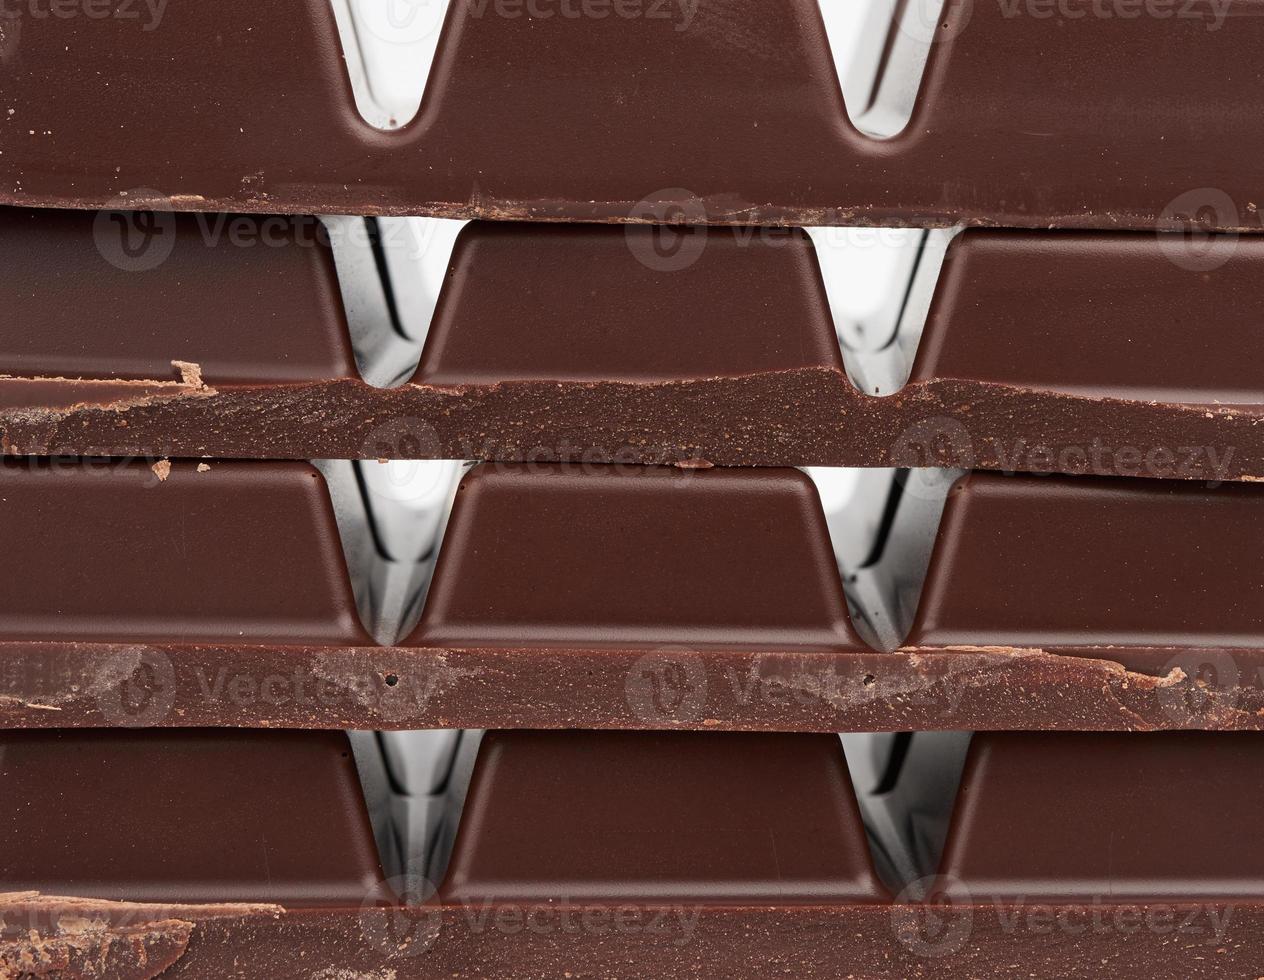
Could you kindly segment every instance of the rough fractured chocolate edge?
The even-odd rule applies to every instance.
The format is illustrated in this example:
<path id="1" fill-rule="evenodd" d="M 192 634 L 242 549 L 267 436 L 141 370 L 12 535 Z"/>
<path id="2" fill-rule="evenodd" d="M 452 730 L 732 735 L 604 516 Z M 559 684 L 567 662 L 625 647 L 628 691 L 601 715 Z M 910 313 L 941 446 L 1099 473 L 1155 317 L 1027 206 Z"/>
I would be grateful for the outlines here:
<path id="1" fill-rule="evenodd" d="M 942 379 L 913 383 L 886 398 L 861 394 L 837 369 L 812 368 L 747 376 L 658 383 L 521 381 L 481 386 L 439 387 L 411 384 L 380 390 L 355 379 L 270 386 L 172 386 L 171 392 L 58 409 L 0 409 L 0 451 L 17 455 L 85 455 L 256 458 L 423 458 L 735 465 L 939 466 L 1210 480 L 1264 480 L 1264 409 L 1095 398 L 994 384 Z"/>
<path id="2" fill-rule="evenodd" d="M 1173 729 L 1264 730 L 1264 650 L 1170 648 L 1150 651 L 1161 668 L 1152 674 L 1127 670 L 1102 647 L 1099 658 L 1034 649 L 989 647 L 910 648 L 891 653 L 636 649 L 321 647 L 222 645 L 157 645 L 11 641 L 0 643 L 0 728 L 240 726 L 312 729 L 533 728 L 818 731 L 1010 730 L 1143 731 Z"/>
<path id="3" fill-rule="evenodd" d="M 638 976 L 700 978 L 765 975 L 770 962 L 799 977 L 997 976 L 1012 973 L 1020 961 L 1023 973 L 1035 976 L 1094 976 L 1108 963 L 1118 976 L 1193 978 L 1255 975 L 1264 956 L 1264 906 L 1257 902 L 1059 904 L 865 905 L 743 907 L 687 906 L 685 912 L 698 915 L 687 940 L 681 928 L 649 928 L 656 915 L 680 914 L 681 906 L 586 904 L 573 906 L 574 922 L 597 923 L 583 928 L 496 928 L 496 917 L 507 909 L 509 921 L 560 922 L 556 907 L 528 904 L 466 908 L 430 904 L 291 911 L 271 906 L 146 906 L 24 893 L 0 896 L 0 973 L 25 977 L 91 980 L 229 976 L 302 977 L 314 980 L 398 980 L 402 978 L 514 978 L 524 976 Z M 645 928 L 613 928 L 616 913 L 632 908 Z M 1178 926 L 1197 922 L 1199 935 L 1181 935 Z M 1058 923 L 1084 924 L 1074 932 Z M 1114 927 L 1092 928 L 1096 920 Z"/>

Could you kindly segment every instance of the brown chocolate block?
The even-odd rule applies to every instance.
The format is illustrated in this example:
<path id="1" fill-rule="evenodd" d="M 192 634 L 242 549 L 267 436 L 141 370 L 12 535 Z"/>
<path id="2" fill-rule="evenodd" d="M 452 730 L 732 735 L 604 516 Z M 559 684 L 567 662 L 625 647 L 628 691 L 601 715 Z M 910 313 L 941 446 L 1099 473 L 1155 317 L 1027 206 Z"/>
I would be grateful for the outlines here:
<path id="1" fill-rule="evenodd" d="M 665 980 L 720 980 L 767 975 L 770 963 L 787 975 L 809 977 L 851 976 L 895 980 L 921 975 L 968 979 L 1013 974 L 1015 965 L 1036 976 L 1099 976 L 1103 962 L 1115 964 L 1111 976 L 1140 980 L 1206 980 L 1251 975 L 1263 954 L 1264 907 L 1257 903 L 1174 905 L 1077 906 L 1057 910 L 1070 929 L 1061 928 L 1048 906 L 1008 903 L 956 910 L 935 906 L 848 905 L 718 908 L 652 907 L 606 904 L 577 908 L 542 904 L 435 910 L 432 906 L 385 908 L 370 914 L 358 909 L 302 909 L 275 915 L 209 906 L 139 907 L 21 897 L 0 900 L 7 928 L 0 932 L 0 965 L 14 969 L 36 961 L 48 977 L 103 975 L 127 980 L 237 976 L 256 978 L 390 974 L 422 980 L 498 980 L 588 972 L 604 976 L 648 976 Z M 86 920 L 99 924 L 93 931 L 67 937 L 58 925 L 76 926 Z M 1173 939 L 1173 923 L 1185 926 L 1179 942 Z"/>
<path id="2" fill-rule="evenodd" d="M 0 734 L 0 890 L 137 902 L 274 903 L 285 906 L 357 907 L 383 878 L 350 746 L 344 733 L 213 731 L 136 732 L 89 730 Z"/>
<path id="3" fill-rule="evenodd" d="M 62 408 L 165 396 L 206 395 L 206 387 L 276 385 L 358 378 L 330 249 L 319 222 L 311 218 L 187 214 L 155 216 L 0 208 L 0 258 L 7 273 L 0 284 L 0 302 L 7 314 L 0 330 L 0 408 Z"/>
<path id="4" fill-rule="evenodd" d="M 701 228 L 682 239 L 700 248 L 684 265 L 660 264 L 665 229 L 474 223 L 461 234 L 421 364 L 411 381 L 388 390 L 365 384 L 355 373 L 324 247 L 242 248 L 205 244 L 202 214 L 182 217 L 172 260 L 146 272 L 123 272 L 101 260 L 86 216 L 10 211 L 29 233 L 0 239 L 19 275 L 8 286 L 17 327 L 0 335 L 0 373 L 23 373 L 0 381 L 0 448 L 11 454 L 218 455 L 237 458 L 442 458 L 677 462 L 702 459 L 719 465 L 930 465 L 1220 480 L 1264 475 L 1264 393 L 1250 375 L 1261 354 L 1252 312 L 1264 238 L 1217 239 L 1224 264 L 1201 272 L 1177 268 L 1156 235 L 970 232 L 952 245 L 912 381 L 896 394 L 876 398 L 858 391 L 846 377 L 811 243 L 798 230 Z M 59 258 L 76 277 L 101 285 L 108 330 L 93 330 L 94 309 L 66 304 L 41 270 Z M 201 376 L 177 381 L 170 359 L 201 356 Z M 97 381 L 49 381 L 72 369 Z M 120 303 L 136 313 L 119 323 Z"/>
<path id="5" fill-rule="evenodd" d="M 1252 631 L 1255 489 L 1245 484 L 1214 489 L 1164 482 L 973 477 L 955 490 L 918 625 L 908 646 L 890 653 L 868 648 L 852 628 L 814 489 L 798 471 L 490 464 L 474 469 L 460 490 L 421 622 L 399 646 L 377 647 L 358 624 L 326 492 L 307 465 L 175 463 L 165 483 L 141 464 L 8 462 L 0 470 L 0 504 L 13 554 L 38 559 L 9 565 L 6 605 L 0 611 L 0 725 L 7 727 L 270 726 L 309 728 L 554 728 L 796 731 L 1258 729 L 1264 726 L 1264 646 Z"/>
<path id="6" fill-rule="evenodd" d="M 530 465 L 488 464 L 471 470 L 461 482 L 420 623 L 405 642 L 407 646 L 698 647 L 748 649 L 771 645 L 802 652 L 868 649 L 852 627 L 820 503 L 810 479 L 795 470 L 728 471 L 586 465 Z"/>
<path id="7" fill-rule="evenodd" d="M 1255 119 L 1255 91 L 1236 77 L 1256 63 L 1264 24 L 1252 0 L 1104 15 L 1085 0 L 1054 10 L 993 0 L 948 5 L 909 126 L 889 141 L 865 138 L 847 119 L 817 0 L 789 0 L 775 14 L 763 0 L 714 0 L 644 7 L 638 16 L 501 16 L 495 4 L 452 2 L 419 116 L 397 133 L 372 130 L 356 113 L 328 0 L 168 4 L 156 26 L 150 17 L 13 17 L 0 44 L 6 72 L 0 199 L 8 203 L 77 207 L 138 206 L 157 196 L 187 210 L 361 213 L 405 212 L 477 217 L 623 220 L 677 214 L 695 222 L 841 224 L 905 222 L 1039 227 L 1176 228 L 1193 219 L 1221 228 L 1260 228 L 1253 212 L 1264 152 Z"/>
<path id="8" fill-rule="evenodd" d="M 961 850 L 975 862 L 960 869 L 1047 869 L 1063 880 L 1106 872 L 1116 886 L 1127 873 L 1157 888 L 1110 896 L 1013 894 L 1003 878 L 998 895 L 950 893 L 947 904 L 894 903 L 874 879 L 837 736 L 494 732 L 483 747 L 450 872 L 436 900 L 410 905 L 375 891 L 368 902 L 329 886 L 375 871 L 360 808 L 339 827 L 301 821 L 277 806 L 261 812 L 243 837 L 284 826 L 301 838 L 267 836 L 269 858 L 286 849 L 313 848 L 302 881 L 327 868 L 316 907 L 205 904 L 184 899 L 144 906 L 81 895 L 0 894 L 0 969 L 19 975 L 140 978 L 173 977 L 405 976 L 423 978 L 509 978 L 577 973 L 698 980 L 767 975 L 768 969 L 803 977 L 972 977 L 1010 975 L 1090 976 L 1112 962 L 1119 977 L 1200 979 L 1253 974 L 1263 952 L 1264 908 L 1255 889 L 1250 812 L 1259 795 L 1239 782 L 1255 754 L 1242 736 L 1129 736 L 1079 746 L 1099 736 L 1066 736 L 1063 749 L 1032 735 L 1045 748 L 1005 747 L 1001 735 L 975 758 L 974 809 L 991 822 L 960 831 Z M 178 837 L 216 821 L 177 861 L 211 852 L 214 883 L 258 874 L 262 848 L 224 853 L 225 800 L 204 801 L 196 786 L 188 803 L 202 803 Z M 271 760 L 296 754 L 276 747 L 293 738 L 322 769 L 312 779 L 305 765 L 280 774 L 282 791 L 328 787 L 330 767 L 300 735 L 253 735 Z M 82 750 L 64 761 L 80 781 L 56 783 L 60 796 L 116 786 Z M 120 835 L 86 810 L 68 814 L 53 808 L 54 826 L 82 826 L 110 852 Z M 327 830 L 346 832 L 367 857 L 357 863 Z M 1223 868 L 1226 899 L 1198 893 Z M 156 853 L 152 836 L 126 869 L 145 868 Z M 260 749 L 230 775 L 236 781 L 253 776 Z M 107 811 L 135 803 L 127 794 L 105 794 Z M 23 816 L 40 845 L 46 838 L 35 816 Z M 68 862 L 64 838 L 49 863 Z M 243 794 L 253 806 L 261 797 L 254 782 Z M 155 785 L 173 771 L 163 757 Z M 1203 812 L 1227 804 L 1232 817 Z M 185 808 L 161 802 L 163 815 Z"/>
<path id="9" fill-rule="evenodd" d="M 439 891 L 444 903 L 477 905 L 494 902 L 685 902 L 705 905 L 887 902 L 890 896 L 876 877 L 839 739 L 828 734 L 491 732 L 483 740 L 447 875 Z"/>
<path id="10" fill-rule="evenodd" d="M 1053 733 L 992 733 L 975 735 L 967 761 L 941 867 L 944 883 L 977 903 L 1021 899 L 1033 902 L 1180 902 L 1256 899 L 1264 895 L 1264 849 L 1257 844 L 1258 815 L 1264 804 L 1264 785 L 1259 778 L 1262 737 L 1249 733 L 1166 732 L 1149 734 Z"/>
<path id="11" fill-rule="evenodd" d="M 1086 396 L 1193 405 L 1264 405 L 1264 381 L 1258 367 L 1264 360 L 1264 295 L 1260 288 L 1260 270 L 1264 265 L 1264 238 L 1208 237 L 1201 244 L 1208 268 L 1180 268 L 1181 255 L 1168 256 L 1163 238 L 1124 233 L 1036 233 L 969 230 L 949 247 L 911 377 L 912 385 L 946 379 Z"/>
<path id="12" fill-rule="evenodd" d="M 328 492 L 318 471 L 306 463 L 214 463 L 173 462 L 165 479 L 142 462 L 39 460 L 0 460 L 0 515 L 7 558 L 1 580 L 0 640 L 142 643 L 232 643 L 356 645 L 373 643 L 359 621 Z"/>
<path id="13" fill-rule="evenodd" d="M 1189 655 L 1204 650 L 1206 663 L 1244 671 L 1264 644 L 1259 610 L 1264 599 L 1264 564 L 1257 543 L 1264 530 L 1264 487 L 1236 483 L 1212 489 L 1195 484 L 1142 480 L 1017 477 L 975 473 L 961 479 L 950 491 L 908 646 L 1029 649 L 1109 659 L 1139 671 L 1166 674 L 1174 665 L 1190 671 Z M 1236 685 L 1237 678 L 1219 677 L 1220 684 Z"/>
<path id="14" fill-rule="evenodd" d="M 755 229 L 749 236 L 701 229 L 692 232 L 703 251 L 681 268 L 657 252 L 659 237 L 678 233 L 649 227 L 560 226 L 543 229 L 530 225 L 478 223 L 467 226 L 459 236 L 414 384 L 477 386 L 526 380 L 650 383 L 748 375 L 816 368 L 842 373 L 843 365 L 819 268 L 810 239 L 800 229 Z"/>

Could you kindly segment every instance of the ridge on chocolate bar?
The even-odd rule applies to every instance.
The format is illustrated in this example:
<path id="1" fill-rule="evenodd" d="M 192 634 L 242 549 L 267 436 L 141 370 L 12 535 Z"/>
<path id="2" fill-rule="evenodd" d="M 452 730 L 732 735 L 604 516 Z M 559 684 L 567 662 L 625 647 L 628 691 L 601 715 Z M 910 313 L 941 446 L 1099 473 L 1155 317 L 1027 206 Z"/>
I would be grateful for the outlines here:
<path id="1" fill-rule="evenodd" d="M 486 464 L 468 472 L 460 485 L 420 622 L 403 644 L 407 646 L 667 646 L 747 648 L 771 645 L 798 650 L 868 650 L 852 626 L 816 490 L 807 476 L 796 470 L 690 470 L 590 465 Z"/>
<path id="2" fill-rule="evenodd" d="M 452 855 L 439 895 L 444 902 L 477 905 L 488 902 L 675 902 L 764 905 L 883 902 L 891 899 L 875 873 L 838 736 L 728 733 L 529 732 L 489 732 L 483 739 Z"/>
<path id="3" fill-rule="evenodd" d="M 961 479 L 950 491 L 907 647 L 1016 648 L 1102 657 L 1145 672 L 1165 671 L 1189 650 L 1204 650 L 1226 669 L 1234 665 L 1233 652 L 1264 649 L 1259 611 L 1264 600 L 1264 557 L 1256 545 L 1264 531 L 1264 488 L 1251 484 L 1225 484 L 1212 489 L 1200 484 L 1171 481 L 1022 476 L 975 473 Z"/>
<path id="4" fill-rule="evenodd" d="M 345 733 L 229 730 L 129 731 L 2 732 L 0 739 L 0 876 L 4 892 L 30 891 L 61 897 L 161 903 L 275 903 L 287 906 L 358 907 L 383 878 L 350 746 Z"/>
<path id="5" fill-rule="evenodd" d="M 140 461 L 106 460 L 73 461 L 0 459 L 0 522 L 5 528 L 5 552 L 22 560 L 6 562 L 0 607 L 0 640 L 70 640 L 127 643 L 219 643 L 365 645 L 373 642 L 360 623 L 329 495 L 320 473 L 307 463 L 161 461 L 151 468 Z"/>
<path id="6" fill-rule="evenodd" d="M 940 885 L 958 900 L 1040 902 L 1181 902 L 1254 899 L 1264 896 L 1264 857 L 1255 834 L 1264 793 L 1259 777 L 1262 742 L 1255 733 L 1197 732 L 1129 733 L 1030 733 L 977 733 L 971 745 L 940 870 Z"/>
<path id="7" fill-rule="evenodd" d="M 1226 73 L 1255 64 L 1264 27 L 1253 0 L 1183 6 L 1180 15 L 1099 15 L 1077 0 L 1065 17 L 1030 4 L 949 3 L 938 23 L 912 117 L 905 131 L 883 142 L 863 135 L 847 117 L 835 63 L 817 0 L 788 0 L 775 14 L 763 0 L 720 0 L 654 5 L 657 16 L 498 15 L 495 4 L 450 3 L 420 111 L 397 132 L 378 132 L 357 111 L 334 10 L 329 0 L 225 0 L 165 6 L 159 30 L 139 17 L 15 17 L 0 44 L 7 75 L 0 201 L 24 205 L 143 207 L 157 199 L 185 209 L 638 221 L 682 216 L 690 222 L 805 224 L 892 223 L 1183 229 L 1189 224 L 1259 231 L 1253 208 L 1264 146 L 1251 125 L 1256 95 L 1249 85 L 1226 84 Z M 259 65 L 268 65 L 266 94 L 257 85 Z M 189 92 L 199 92 L 197 113 L 188 112 Z M 385 31 L 416 31 L 413 20 Z M 214 60 L 199 56 L 214 39 Z"/>

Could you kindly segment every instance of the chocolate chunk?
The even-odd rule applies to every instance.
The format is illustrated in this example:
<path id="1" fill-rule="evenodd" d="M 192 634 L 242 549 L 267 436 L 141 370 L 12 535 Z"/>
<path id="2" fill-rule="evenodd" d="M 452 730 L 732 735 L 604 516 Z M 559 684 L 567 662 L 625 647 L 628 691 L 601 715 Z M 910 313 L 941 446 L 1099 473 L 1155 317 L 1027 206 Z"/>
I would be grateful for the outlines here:
<path id="1" fill-rule="evenodd" d="M 383 878 L 349 743 L 344 733 L 193 730 L 158 732 L 98 730 L 0 733 L 0 878 L 7 891 L 38 891 L 47 895 L 143 902 L 185 903 L 262 902 L 293 906 L 358 907 Z"/>
<path id="2" fill-rule="evenodd" d="M 749 237 L 723 230 L 635 227 L 624 229 L 582 225 L 541 228 L 531 225 L 477 223 L 467 226 L 458 240 L 414 383 L 463 386 L 527 380 L 652 383 L 819 368 L 842 373 L 843 365 L 817 260 L 810 239 L 799 229 L 754 229 Z M 690 262 L 676 263 L 669 247 Z"/>
<path id="3" fill-rule="evenodd" d="M 202 473 L 192 461 L 174 461 L 164 481 L 143 462 L 4 459 L 0 465 L 0 522 L 5 528 L 4 602 L 0 606 L 0 640 L 70 640 L 129 643 L 250 643 L 352 645 L 373 643 L 359 621 L 328 493 L 319 472 L 308 464 L 219 462 Z"/>
<path id="4" fill-rule="evenodd" d="M 474 905 L 495 901 L 654 902 L 767 905 L 881 902 L 890 898 L 875 874 L 838 736 L 723 733 L 643 733 L 493 732 L 484 737 L 441 896 L 445 902 Z"/>
<path id="5" fill-rule="evenodd" d="M 1033 902 L 1185 902 L 1264 897 L 1264 856 L 1253 844 L 1264 793 L 1258 778 L 1261 738 L 1253 733 L 1168 732 L 1164 733 L 979 733 L 971 746 L 941 867 L 942 886 L 969 894 L 975 902 L 1014 900 Z"/>
<path id="6" fill-rule="evenodd" d="M 1264 311 L 1259 271 L 1264 261 L 1264 238 L 1225 236 L 1191 240 L 1129 234 L 966 231 L 948 249 L 910 383 L 948 379 L 1102 398 L 1149 400 L 1191 405 L 1264 405 L 1264 383 L 1256 366 L 1264 361 L 1264 333 L 1258 328 Z M 1203 258 L 1208 267 L 1182 269 L 1179 263 Z"/>
<path id="7" fill-rule="evenodd" d="M 0 285 L 0 301 L 7 314 L 0 332 L 0 377 L 0 406 L 7 408 L 60 408 L 178 393 L 177 382 L 189 392 L 205 395 L 207 386 L 270 385 L 358 378 L 329 243 L 316 219 L 222 215 L 140 215 L 44 210 L 0 209 L 0 256 L 7 273 Z M 150 382 L 146 384 L 105 384 L 101 382 Z"/>
<path id="8" fill-rule="evenodd" d="M 949 646 L 1027 648 L 1108 659 L 1140 671 L 1164 673 L 1177 664 L 1189 671 L 1188 655 L 1233 667 L 1235 651 L 1244 667 L 1264 646 L 1259 610 L 1264 599 L 1264 560 L 1256 543 L 1264 529 L 1264 489 L 1247 483 L 1212 488 L 1179 482 L 974 474 L 960 480 L 950 492 L 908 647 Z M 1222 677 L 1221 682 L 1233 687 L 1238 678 Z"/>
<path id="9" fill-rule="evenodd" d="M 853 629 L 815 488 L 804 474 L 791 470 L 732 471 L 626 467 L 488 464 L 474 469 L 461 482 L 420 623 L 404 644 L 441 646 L 714 647 L 740 649 L 772 645 L 798 651 L 868 649 Z"/>
<path id="10" fill-rule="evenodd" d="M 1264 391 L 1250 375 L 1261 354 L 1251 300 L 1264 238 L 1216 239 L 1210 251 L 1226 259 L 1217 269 L 1182 273 L 1155 235 L 969 232 L 952 244 L 911 381 L 895 394 L 865 395 L 846 376 L 813 246 L 796 230 L 470 225 L 460 236 L 421 363 L 410 382 L 388 390 L 363 382 L 355 370 L 327 250 L 299 239 L 280 248 L 205 245 L 200 215 L 181 217 L 173 260 L 143 274 L 114 269 L 99 256 L 87 219 L 52 211 L 40 222 L 21 211 L 23 234 L 0 240 L 20 274 L 8 286 L 15 328 L 1 339 L 0 443 L 10 453 L 217 455 L 239 458 L 364 458 L 529 459 L 672 463 L 700 459 L 719 465 L 942 466 L 1224 480 L 1264 473 Z M 101 284 L 105 307 L 65 303 L 60 291 L 38 286 L 62 255 L 63 279 Z M 395 362 L 404 342 L 392 334 L 373 379 L 406 377 L 414 366 Z M 57 381 L 68 372 L 92 381 Z"/>
<path id="11" fill-rule="evenodd" d="M 418 213 L 493 218 L 646 219 L 783 224 L 924 223 L 1152 229 L 1200 221 L 1219 228 L 1260 228 L 1253 212 L 1264 156 L 1251 86 L 1225 83 L 1225 75 L 1256 64 L 1263 25 L 1251 0 L 1164 9 L 1170 16 L 1046 16 L 1048 8 L 992 2 L 952 4 L 944 13 L 909 127 L 889 141 L 870 140 L 848 122 L 817 0 L 790 0 L 774 14 L 762 0 L 718 0 L 640 5 L 635 16 L 502 16 L 485 4 L 451 4 L 419 117 L 396 133 L 375 132 L 356 113 L 332 9 L 325 3 L 227 1 L 165 5 L 160 18 L 14 16 L 0 42 L 6 72 L 0 202 L 35 205 L 144 207 L 152 197 L 168 198 L 177 209 L 298 213 Z M 259 98 L 259 65 L 267 66 L 267 96 Z"/>

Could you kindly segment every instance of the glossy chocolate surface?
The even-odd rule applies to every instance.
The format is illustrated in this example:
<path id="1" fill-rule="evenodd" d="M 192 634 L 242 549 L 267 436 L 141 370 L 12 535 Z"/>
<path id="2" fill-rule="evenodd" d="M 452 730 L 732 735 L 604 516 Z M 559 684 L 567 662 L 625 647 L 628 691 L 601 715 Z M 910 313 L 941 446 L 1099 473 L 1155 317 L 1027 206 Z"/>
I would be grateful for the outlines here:
<path id="1" fill-rule="evenodd" d="M 328 241 L 315 219 L 232 215 L 166 214 L 146 218 L 122 214 L 0 208 L 0 261 L 7 272 L 0 282 L 0 303 L 6 314 L 0 329 L 0 374 L 28 378 L 178 381 L 182 376 L 173 361 L 198 365 L 204 384 L 271 384 L 358 377 Z M 0 404 L 11 405 L 16 394 L 0 378 Z"/>
<path id="2" fill-rule="evenodd" d="M 306 463 L 174 462 L 165 481 L 144 463 L 109 460 L 0 461 L 0 525 L 4 525 L 6 561 L 0 577 L 0 638 L 7 640 L 74 640 L 110 642 L 325 644 L 372 643 L 359 622 L 328 491 L 318 471 Z"/>
<path id="3" fill-rule="evenodd" d="M 414 382 L 435 385 L 482 385 L 521 380 L 611 381 L 647 383 L 825 367 L 842 372 L 842 361 L 817 261 L 809 237 L 795 228 L 746 230 L 584 226 L 539 226 L 477 223 L 462 231 Z"/>
<path id="4" fill-rule="evenodd" d="M 1258 366 L 1264 362 L 1264 290 L 1260 289 L 1264 239 L 1230 236 L 1170 239 L 1139 234 L 966 231 L 952 243 L 947 253 L 910 381 L 914 383 L 937 379 L 956 379 L 1091 396 L 1184 403 L 1264 405 L 1264 382 Z"/>
<path id="5" fill-rule="evenodd" d="M 839 739 L 833 735 L 696 733 L 493 732 L 484 737 L 441 897 L 448 902 L 572 900 L 773 904 L 886 901 L 890 898 L 875 876 Z"/>
<path id="6" fill-rule="evenodd" d="M 824 224 L 958 222 L 1029 227 L 1180 228 L 1192 219 L 1222 228 L 1260 228 L 1252 207 L 1264 168 L 1253 77 L 1264 25 L 1255 0 L 1191 4 L 1100 15 L 1088 0 L 1070 0 L 1064 10 L 992 0 L 949 4 L 931 49 L 914 116 L 904 131 L 886 142 L 866 138 L 848 121 L 817 0 L 787 0 L 774 12 L 764 0 L 635 5 L 633 15 L 571 16 L 452 2 L 418 117 L 397 133 L 375 131 L 357 114 L 329 0 L 168 4 L 156 30 L 150 17 L 15 17 L 0 41 L 0 58 L 7 71 L 0 199 L 17 204 L 143 207 L 147 194 L 188 210 L 362 213 L 386 211 L 506 218 L 626 219 L 673 215 L 697 222 Z"/>
<path id="7" fill-rule="evenodd" d="M 1069 652 L 1107 646 L 1100 655 L 1140 669 L 1158 669 L 1178 649 L 1264 648 L 1260 611 L 1264 602 L 1264 558 L 1257 544 L 1264 529 L 1264 489 L 1254 484 L 1226 484 L 1213 489 L 1194 483 L 1097 478 L 1017 477 L 976 473 L 961 479 L 950 492 L 908 646 L 1026 647 Z"/>
<path id="8" fill-rule="evenodd" d="M 267 902 L 290 906 L 358 906 L 383 877 L 349 743 L 344 733 L 180 730 L 164 732 L 87 730 L 75 732 L 3 733 L 0 737 L 0 878 L 5 892 L 36 891 L 49 895 L 143 902 Z"/>
<path id="9" fill-rule="evenodd" d="M 852 627 L 819 500 L 810 479 L 795 470 L 734 471 L 587 465 L 489 464 L 470 471 L 460 485 L 422 617 L 405 645 L 659 646 L 747 648 L 771 645 L 798 650 L 867 649 Z"/>
<path id="10" fill-rule="evenodd" d="M 1264 738 L 1254 733 L 980 733 L 973 738 L 940 871 L 956 888 L 963 886 L 977 903 L 1008 899 L 1120 902 L 1258 898 L 1264 895 L 1264 854 L 1255 831 L 1264 801 L 1264 782 L 1259 779 Z"/>

